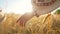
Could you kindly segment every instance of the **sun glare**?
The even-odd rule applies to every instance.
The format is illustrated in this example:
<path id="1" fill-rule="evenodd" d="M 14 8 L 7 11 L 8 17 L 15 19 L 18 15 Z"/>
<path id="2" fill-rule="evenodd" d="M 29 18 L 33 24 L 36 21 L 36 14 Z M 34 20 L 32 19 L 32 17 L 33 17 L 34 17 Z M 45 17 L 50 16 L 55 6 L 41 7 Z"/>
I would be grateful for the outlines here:
<path id="1" fill-rule="evenodd" d="M 31 12 L 32 10 L 31 0 L 23 0 L 21 1 L 22 0 L 15 2 L 9 5 L 8 5 L 7 9 L 7 13 L 13 12 L 17 14 L 23 14 L 27 12 Z"/>

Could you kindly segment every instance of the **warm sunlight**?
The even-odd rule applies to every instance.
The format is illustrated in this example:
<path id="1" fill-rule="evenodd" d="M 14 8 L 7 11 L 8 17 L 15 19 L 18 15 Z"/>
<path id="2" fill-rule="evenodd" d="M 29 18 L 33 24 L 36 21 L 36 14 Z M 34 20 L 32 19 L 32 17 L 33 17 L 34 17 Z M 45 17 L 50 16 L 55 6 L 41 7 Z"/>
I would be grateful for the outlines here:
<path id="1" fill-rule="evenodd" d="M 15 0 L 14 2 L 10 2 L 10 4 L 8 1 L 7 12 L 8 13 L 13 12 L 17 14 L 17 13 L 20 14 L 24 14 L 24 13 L 32 11 L 32 9 L 31 0 Z"/>

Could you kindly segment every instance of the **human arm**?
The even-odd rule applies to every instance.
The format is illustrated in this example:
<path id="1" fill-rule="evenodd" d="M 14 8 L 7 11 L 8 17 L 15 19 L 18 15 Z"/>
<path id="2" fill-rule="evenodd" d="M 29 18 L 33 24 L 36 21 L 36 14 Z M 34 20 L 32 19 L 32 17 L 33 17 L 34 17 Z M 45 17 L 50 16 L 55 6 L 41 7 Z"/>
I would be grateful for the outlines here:
<path id="1" fill-rule="evenodd" d="M 34 12 L 30 12 L 32 13 L 26 13 L 20 17 L 17 21 L 20 25 L 21 26 L 25 26 L 25 24 L 28 20 L 34 16 Z"/>

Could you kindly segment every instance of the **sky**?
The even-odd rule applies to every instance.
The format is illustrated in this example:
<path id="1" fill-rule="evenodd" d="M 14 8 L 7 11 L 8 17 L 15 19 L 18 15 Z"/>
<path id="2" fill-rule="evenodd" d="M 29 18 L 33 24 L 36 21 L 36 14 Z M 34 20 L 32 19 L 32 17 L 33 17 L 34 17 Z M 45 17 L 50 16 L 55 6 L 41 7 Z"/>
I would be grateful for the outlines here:
<path id="1" fill-rule="evenodd" d="M 11 12 L 23 14 L 27 12 L 33 11 L 32 10 L 31 0 L 0 0 L 0 8 L 2 8 L 6 11 L 4 12 L 10 13 Z"/>

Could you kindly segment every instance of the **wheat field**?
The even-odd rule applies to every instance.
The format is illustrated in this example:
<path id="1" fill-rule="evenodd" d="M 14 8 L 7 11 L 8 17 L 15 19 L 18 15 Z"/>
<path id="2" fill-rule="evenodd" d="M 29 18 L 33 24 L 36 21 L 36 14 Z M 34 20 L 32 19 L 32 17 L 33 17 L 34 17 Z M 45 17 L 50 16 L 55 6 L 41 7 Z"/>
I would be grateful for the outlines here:
<path id="1" fill-rule="evenodd" d="M 60 34 L 60 21 L 55 22 L 54 20 L 53 22 L 53 18 L 52 15 L 47 15 L 49 14 L 42 15 L 37 18 L 36 16 L 33 17 L 28 21 L 27 22 L 25 25 L 25 27 L 22 27 L 17 23 L 16 22 L 20 16 L 21 15 L 11 14 L 5 14 L 6 18 L 4 21 L 0 23 L 0 34 Z"/>

